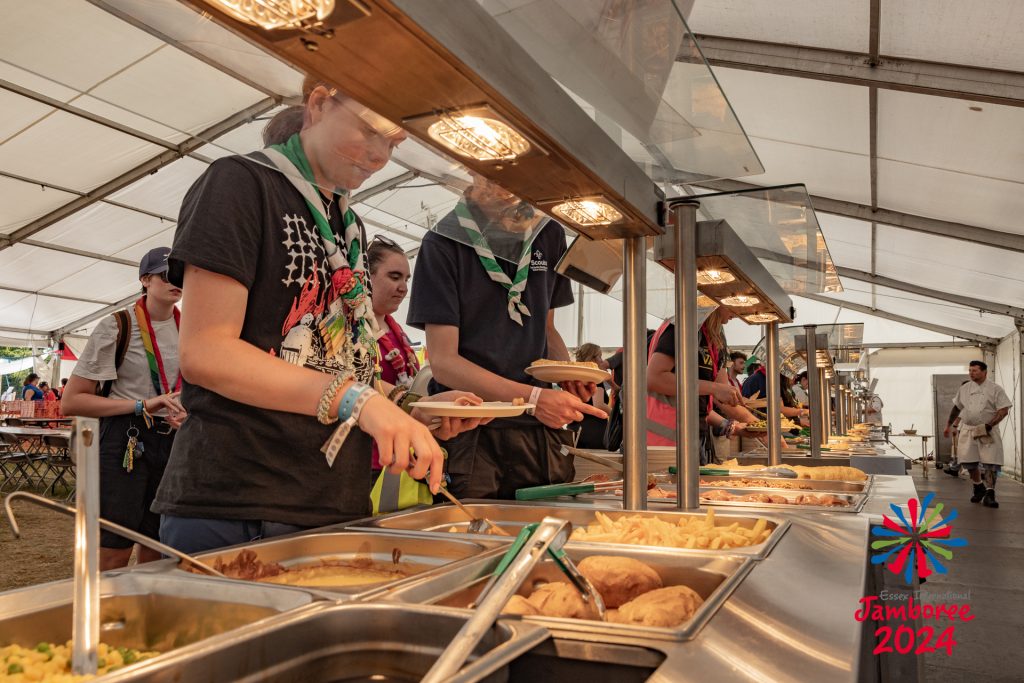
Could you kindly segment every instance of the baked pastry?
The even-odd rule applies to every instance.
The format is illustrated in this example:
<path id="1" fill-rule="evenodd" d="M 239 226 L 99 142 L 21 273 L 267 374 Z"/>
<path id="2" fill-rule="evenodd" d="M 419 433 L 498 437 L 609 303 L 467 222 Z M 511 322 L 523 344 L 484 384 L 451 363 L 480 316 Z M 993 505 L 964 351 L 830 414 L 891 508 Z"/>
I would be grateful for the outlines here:
<path id="1" fill-rule="evenodd" d="M 590 556 L 579 562 L 578 569 L 591 583 L 602 597 L 607 609 L 616 608 L 649 591 L 661 588 L 663 584 L 660 576 L 653 568 L 633 558 L 613 556 Z"/>
<path id="2" fill-rule="evenodd" d="M 695 591 L 686 586 L 678 585 L 658 589 L 648 592 L 621 606 L 613 612 L 607 612 L 608 620 L 618 623 L 652 627 L 674 628 L 690 619 L 704 601 Z"/>
<path id="3" fill-rule="evenodd" d="M 584 602 L 582 597 L 578 590 L 570 584 L 561 582 L 553 582 L 542 585 L 531 594 L 529 601 L 542 615 L 552 617 L 590 619 L 598 619 L 599 617 L 592 605 Z"/>
<path id="4" fill-rule="evenodd" d="M 524 597 L 520 595 L 513 595 L 502 610 L 502 614 L 523 615 L 523 616 L 536 615 L 540 614 L 539 610 L 528 600 Z"/>

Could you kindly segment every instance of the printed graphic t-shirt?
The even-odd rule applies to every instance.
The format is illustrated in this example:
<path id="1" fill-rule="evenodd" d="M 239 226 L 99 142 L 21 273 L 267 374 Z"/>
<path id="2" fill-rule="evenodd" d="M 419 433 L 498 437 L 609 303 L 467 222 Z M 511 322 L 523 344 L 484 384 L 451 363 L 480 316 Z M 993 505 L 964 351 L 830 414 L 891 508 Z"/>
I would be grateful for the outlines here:
<path id="1" fill-rule="evenodd" d="M 714 381 L 718 371 L 713 362 L 713 357 L 710 350 L 702 327 L 698 334 L 699 343 L 698 358 L 698 376 L 699 380 Z M 674 324 L 669 324 L 661 335 L 654 351 L 675 358 L 675 335 Z M 708 396 L 700 396 L 698 402 L 702 426 L 708 413 Z M 728 357 L 728 353 L 720 351 L 720 356 Z M 673 372 L 676 370 L 673 364 Z"/>
<path id="2" fill-rule="evenodd" d="M 157 513 L 188 517 L 271 521 L 311 527 L 354 519 L 369 514 L 371 438 L 354 428 L 331 469 L 319 449 L 335 428 L 322 425 L 310 416 L 257 408 L 231 400 L 212 391 L 186 382 L 183 388 L 183 402 L 190 415 L 178 434 L 153 509 Z M 240 339 L 292 363 L 328 372 L 340 369 L 320 333 L 320 321 L 325 318 L 330 271 L 321 240 L 305 201 L 285 176 L 243 156 L 217 159 L 185 195 L 169 262 L 171 282 L 181 285 L 185 263 L 229 277 L 245 286 L 249 294 Z M 336 202 L 329 219 L 337 237 L 343 232 Z"/>

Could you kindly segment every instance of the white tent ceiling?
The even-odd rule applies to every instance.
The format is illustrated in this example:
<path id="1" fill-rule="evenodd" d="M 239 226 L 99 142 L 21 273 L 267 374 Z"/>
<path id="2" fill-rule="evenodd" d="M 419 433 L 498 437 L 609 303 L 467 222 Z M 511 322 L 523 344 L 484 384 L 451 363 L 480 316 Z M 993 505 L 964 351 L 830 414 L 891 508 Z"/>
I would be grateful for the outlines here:
<path id="1" fill-rule="evenodd" d="M 688 19 L 766 170 L 761 176 L 705 186 L 716 189 L 804 182 L 813 196 L 821 225 L 846 292 L 826 295 L 836 303 L 853 305 L 842 312 L 819 300 L 798 299 L 798 322 L 864 319 L 865 309 L 893 319 L 874 327 L 894 340 L 937 341 L 951 336 L 1001 338 L 1013 330 L 1014 307 L 1024 300 L 1024 66 L 1024 6 L 1013 0 L 881 0 L 877 16 L 863 0 L 694 1 Z M 0 335 L 20 340 L 88 329 L 91 319 L 134 295 L 138 287 L 134 264 L 147 249 L 171 243 L 182 196 L 212 158 L 259 148 L 261 128 L 276 108 L 299 93 L 300 74 L 173 0 L 0 0 L 0 267 Z M 454 167 L 411 141 L 402 145 L 394 161 L 367 182 L 356 206 L 372 232 L 384 230 L 412 250 L 429 226 L 453 207 L 460 178 Z M 892 85 L 908 72 L 918 85 Z M 586 318 L 601 320 L 590 296 Z M 865 60 L 878 66 L 869 76 L 858 70 Z M 619 320 L 615 303 L 609 303 L 607 320 Z M 905 325 L 920 320 L 932 331 Z"/>

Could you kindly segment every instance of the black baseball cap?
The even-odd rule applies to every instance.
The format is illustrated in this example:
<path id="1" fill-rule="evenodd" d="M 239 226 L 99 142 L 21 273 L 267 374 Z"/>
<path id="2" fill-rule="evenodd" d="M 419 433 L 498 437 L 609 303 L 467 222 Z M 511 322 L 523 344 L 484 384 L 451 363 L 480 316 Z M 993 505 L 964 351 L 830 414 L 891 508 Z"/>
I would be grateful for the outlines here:
<path id="1" fill-rule="evenodd" d="M 139 266 L 139 278 L 149 274 L 158 274 L 168 271 L 168 256 L 171 250 L 169 247 L 157 247 L 146 253 L 141 260 Z"/>

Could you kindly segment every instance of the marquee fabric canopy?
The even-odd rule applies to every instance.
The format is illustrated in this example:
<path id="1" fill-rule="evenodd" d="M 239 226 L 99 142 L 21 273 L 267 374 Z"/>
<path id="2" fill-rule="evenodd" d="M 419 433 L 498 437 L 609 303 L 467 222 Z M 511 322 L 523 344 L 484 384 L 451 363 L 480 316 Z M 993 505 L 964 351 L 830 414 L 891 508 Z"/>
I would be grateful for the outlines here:
<path id="1" fill-rule="evenodd" d="M 678 2 L 765 169 L 762 175 L 670 188 L 691 193 L 805 182 L 845 291 L 795 299 L 799 323 L 834 322 L 842 305 L 844 320 L 870 320 L 866 341 L 969 341 L 992 344 L 1014 331 L 1014 318 L 1024 318 L 1024 38 L 1024 6 L 1010 0 L 957 3 L 947 0 L 880 0 L 876 14 L 862 0 L 822 3 L 805 0 L 705 2 Z M 183 194 L 215 157 L 258 149 L 262 127 L 278 108 L 299 96 L 299 73 L 172 0 L 49 0 L 31 3 L 4 0 L 0 37 L 0 333 L 5 343 L 51 343 L 61 336 L 84 334 L 98 318 L 138 295 L 137 260 L 150 248 L 171 243 Z M 412 252 L 432 224 L 454 206 L 465 178 L 412 140 L 356 196 L 356 207 L 372 232 L 383 231 Z M 593 293 L 583 303 L 582 325 L 572 311 L 559 314 L 571 329 L 566 340 L 618 344 L 618 302 Z M 729 326 L 732 343 L 755 343 L 761 331 Z"/>

